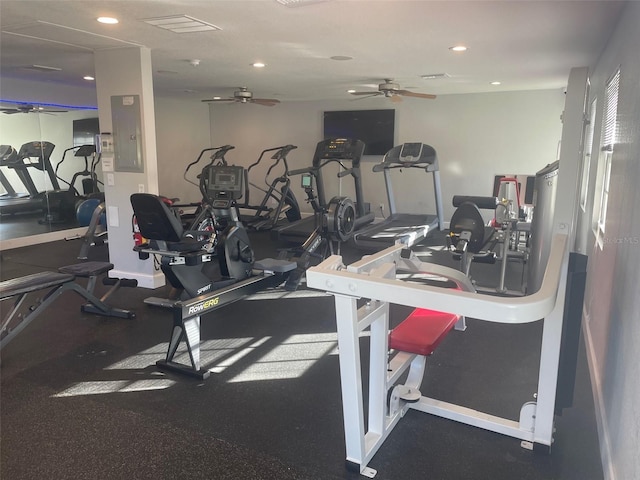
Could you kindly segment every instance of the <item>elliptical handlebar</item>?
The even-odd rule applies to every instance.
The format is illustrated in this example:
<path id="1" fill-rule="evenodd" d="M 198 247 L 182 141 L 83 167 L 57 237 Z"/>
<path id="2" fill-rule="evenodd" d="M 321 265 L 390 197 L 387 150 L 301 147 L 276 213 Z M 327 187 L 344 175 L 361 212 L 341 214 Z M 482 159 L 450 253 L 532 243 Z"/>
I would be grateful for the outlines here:
<path id="1" fill-rule="evenodd" d="M 287 154 L 292 150 L 298 148 L 297 146 L 290 144 L 282 146 L 274 147 L 263 150 L 259 156 L 257 161 L 250 165 L 246 170 L 249 171 L 260 163 L 265 153 L 273 151 L 277 152 L 271 156 L 271 159 L 278 160 L 285 159 Z"/>
<path id="2" fill-rule="evenodd" d="M 278 160 L 285 159 L 288 154 L 290 151 L 299 148 L 295 145 L 290 144 L 283 146 L 272 150 L 278 150 L 271 158 L 275 160 Z"/>
<path id="3" fill-rule="evenodd" d="M 227 162 L 224 156 L 229 151 L 236 148 L 235 146 L 229 145 L 223 145 L 225 146 L 218 147 L 217 151 L 210 157 L 210 166 L 217 160 L 221 161 L 220 165 L 227 165 Z"/>
<path id="4" fill-rule="evenodd" d="M 224 156 L 228 151 L 235 148 L 235 146 L 227 145 L 222 145 L 224 146 L 206 148 L 202 150 L 196 160 L 188 164 L 183 174 L 183 178 L 189 183 L 199 188 L 201 186 L 197 183 L 187 178 L 187 173 L 191 167 L 197 164 L 202 158 L 205 153 L 211 151 L 216 151 L 210 158 L 210 165 L 216 160 L 222 160 L 222 164 L 226 166 L 226 160 Z"/>

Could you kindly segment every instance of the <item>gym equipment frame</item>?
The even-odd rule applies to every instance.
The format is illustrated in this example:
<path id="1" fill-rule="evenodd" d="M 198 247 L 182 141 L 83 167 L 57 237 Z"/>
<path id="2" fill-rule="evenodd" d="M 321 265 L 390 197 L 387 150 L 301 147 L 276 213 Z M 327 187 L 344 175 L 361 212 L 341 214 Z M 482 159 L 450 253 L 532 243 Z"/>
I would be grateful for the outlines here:
<path id="1" fill-rule="evenodd" d="M 523 448 L 549 450 L 553 441 L 553 426 L 559 371 L 569 260 L 567 235 L 557 234 L 553 239 L 543 284 L 538 292 L 527 297 L 505 298 L 396 280 L 396 271 L 432 272 L 460 283 L 461 271 L 421 262 L 414 254 L 399 244 L 345 267 L 340 256 L 335 255 L 307 271 L 307 286 L 334 294 L 335 300 L 347 464 L 347 468 L 372 478 L 377 472 L 367 465 L 408 409 L 414 409 L 520 439 Z M 536 400 L 522 405 L 519 421 L 510 420 L 410 392 L 411 386 L 419 389 L 422 378 L 415 379 L 414 370 L 424 370 L 424 356 L 399 351 L 389 360 L 389 303 L 454 313 L 486 321 L 513 324 L 529 323 L 544 319 Z M 368 414 L 363 391 L 359 336 L 366 328 L 370 328 L 370 348 Z M 411 365 L 406 385 L 394 386 L 400 376 Z M 370 299 L 358 309 L 358 299 Z M 412 362 L 423 364 L 414 368 Z"/>
<path id="2" fill-rule="evenodd" d="M 15 297 L 14 305 L 3 319 L 0 331 L 0 348 L 4 347 L 51 304 L 66 291 L 72 290 L 89 302 L 80 307 L 83 312 L 118 318 L 135 319 L 135 312 L 116 308 L 106 303 L 109 297 L 115 293 L 121 286 L 130 287 L 138 286 L 136 280 L 112 278 L 104 278 L 103 283 L 112 287 L 100 298 L 94 295 L 94 291 L 98 275 L 105 273 L 114 268 L 112 263 L 105 262 L 88 262 L 61 267 L 58 272 L 42 272 L 0 282 L 0 300 L 6 300 Z M 38 299 L 35 304 L 29 308 L 29 312 L 23 315 L 19 313 L 22 305 L 29 293 L 39 291 L 47 288 L 51 289 L 42 299 Z M 88 278 L 86 288 L 75 282 L 76 277 Z"/>

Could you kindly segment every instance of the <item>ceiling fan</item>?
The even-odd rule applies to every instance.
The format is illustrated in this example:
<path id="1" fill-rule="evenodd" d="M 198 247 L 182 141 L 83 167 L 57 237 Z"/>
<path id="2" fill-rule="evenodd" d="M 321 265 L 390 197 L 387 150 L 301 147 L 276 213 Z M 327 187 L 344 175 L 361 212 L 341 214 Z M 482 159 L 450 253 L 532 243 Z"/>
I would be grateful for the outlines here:
<path id="1" fill-rule="evenodd" d="M 435 99 L 437 95 L 413 92 L 407 90 L 401 89 L 397 83 L 394 83 L 392 79 L 385 79 L 384 82 L 378 85 L 378 91 L 355 92 L 351 92 L 352 95 L 363 96 L 362 98 L 367 98 L 367 96 L 380 96 L 382 95 L 389 98 L 393 101 L 398 102 L 402 101 L 402 96 L 413 97 L 427 99 Z"/>
<path id="2" fill-rule="evenodd" d="M 45 114 L 62 113 L 67 112 L 67 110 L 53 109 L 46 107 L 30 104 L 18 104 L 13 107 L 4 107 L 0 108 L 0 111 L 5 114 L 28 113 L 47 113 Z"/>
<path id="3" fill-rule="evenodd" d="M 281 102 L 276 99 L 272 99 L 254 98 L 253 93 L 248 90 L 247 87 L 239 87 L 239 90 L 234 92 L 233 97 L 225 98 L 216 98 L 212 99 L 202 100 L 202 102 L 224 102 L 247 103 L 253 103 L 265 106 L 273 106 Z"/>

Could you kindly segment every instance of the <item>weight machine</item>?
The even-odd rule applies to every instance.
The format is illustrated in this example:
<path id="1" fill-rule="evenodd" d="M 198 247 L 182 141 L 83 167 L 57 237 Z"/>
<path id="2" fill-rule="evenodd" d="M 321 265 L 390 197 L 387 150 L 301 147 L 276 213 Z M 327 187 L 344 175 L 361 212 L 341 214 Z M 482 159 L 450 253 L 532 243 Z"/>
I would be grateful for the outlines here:
<path id="1" fill-rule="evenodd" d="M 344 265 L 340 256 L 333 256 L 307 271 L 307 286 L 334 294 L 337 325 L 347 468 L 372 478 L 377 472 L 367 465 L 394 428 L 410 408 L 520 439 L 523 447 L 550 450 L 553 440 L 554 413 L 571 404 L 565 393 L 560 397 L 559 392 L 570 383 L 572 396 L 573 380 L 560 375 L 572 375 L 576 372 L 560 368 L 561 357 L 569 364 L 580 330 L 580 318 L 586 268 L 583 261 L 570 261 L 566 235 L 555 235 L 543 284 L 537 293 L 528 297 L 506 298 L 474 293 L 468 279 L 458 270 L 421 262 L 412 252 L 400 245 L 393 246 L 348 266 Z M 517 324 L 544 320 L 536 400 L 523 404 L 518 421 L 499 417 L 424 396 L 419 390 L 426 362 L 425 351 L 389 351 L 389 303 L 458 314 L 493 322 Z M 395 275 L 400 271 L 412 273 L 432 273 L 454 281 L 460 289 L 446 289 L 398 280 Z M 363 383 L 360 350 L 361 332 L 370 330 L 369 381 Z M 428 341 L 437 343 L 449 324 L 441 323 L 442 327 L 428 337 Z M 405 384 L 398 384 L 401 374 L 409 370 Z M 426 353 L 430 353 L 434 345 L 427 345 Z M 362 391 L 368 385 L 368 396 Z"/>

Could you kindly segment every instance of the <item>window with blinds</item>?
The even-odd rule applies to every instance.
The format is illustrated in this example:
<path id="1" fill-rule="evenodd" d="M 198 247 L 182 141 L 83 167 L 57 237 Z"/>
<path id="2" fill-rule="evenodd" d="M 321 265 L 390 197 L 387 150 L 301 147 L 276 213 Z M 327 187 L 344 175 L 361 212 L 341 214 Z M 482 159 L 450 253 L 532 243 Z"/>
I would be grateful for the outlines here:
<path id="1" fill-rule="evenodd" d="M 618 68 L 616 72 L 609 80 L 606 86 L 604 102 L 601 156 L 601 164 L 603 171 L 601 189 L 600 205 L 597 224 L 597 235 L 598 241 L 601 246 L 604 240 L 604 236 L 606 224 L 606 218 L 610 184 L 612 158 L 615 145 L 617 138 L 617 116 L 618 100 L 620 80 L 620 69 Z"/>
<path id="2" fill-rule="evenodd" d="M 597 99 L 594 99 L 591 103 L 589 113 L 589 122 L 585 131 L 584 152 L 582 164 L 580 202 L 580 206 L 583 212 L 585 212 L 587 207 L 587 201 L 589 193 L 589 176 L 591 164 L 594 130 L 596 115 Z"/>

